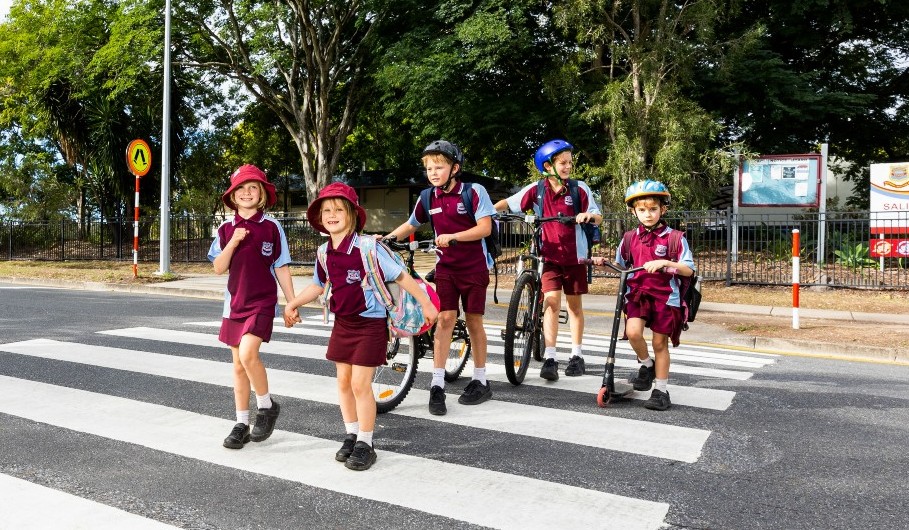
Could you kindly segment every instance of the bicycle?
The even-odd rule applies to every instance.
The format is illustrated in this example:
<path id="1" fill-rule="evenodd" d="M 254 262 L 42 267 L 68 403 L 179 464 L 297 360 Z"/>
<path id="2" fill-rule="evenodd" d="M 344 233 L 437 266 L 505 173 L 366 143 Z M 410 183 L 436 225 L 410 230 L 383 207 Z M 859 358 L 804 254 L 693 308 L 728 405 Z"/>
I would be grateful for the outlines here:
<path id="1" fill-rule="evenodd" d="M 373 387 L 378 413 L 386 413 L 397 407 L 406 397 L 412 387 L 415 380 L 419 359 L 433 357 L 435 324 L 425 333 L 409 338 L 409 347 L 406 352 L 402 350 L 400 338 L 396 337 L 390 341 L 386 354 L 386 364 L 377 368 L 373 381 Z M 471 345 L 465 321 L 459 314 L 452 335 L 452 339 L 446 364 L 445 378 L 447 382 L 457 381 L 464 369 L 471 353 Z M 413 278 L 423 280 L 414 269 L 414 256 L 417 251 L 441 253 L 432 240 L 405 242 L 398 242 L 392 238 L 383 241 L 394 251 L 407 253 L 405 260 L 406 269 Z M 431 282 L 434 271 L 430 271 L 425 280 Z"/>
<path id="2" fill-rule="evenodd" d="M 544 262 L 539 252 L 540 248 L 542 227 L 545 222 L 559 222 L 571 226 L 577 222 L 574 217 L 564 216 L 538 217 L 534 215 L 499 213 L 498 219 L 521 221 L 533 227 L 533 232 L 528 253 L 519 256 L 515 283 L 508 308 L 505 327 L 500 333 L 504 343 L 504 359 L 506 374 L 512 385 L 520 385 L 523 381 L 530 363 L 531 354 L 536 361 L 543 361 L 543 299 L 541 278 Z M 524 268 L 525 261 L 530 261 L 530 267 Z"/>

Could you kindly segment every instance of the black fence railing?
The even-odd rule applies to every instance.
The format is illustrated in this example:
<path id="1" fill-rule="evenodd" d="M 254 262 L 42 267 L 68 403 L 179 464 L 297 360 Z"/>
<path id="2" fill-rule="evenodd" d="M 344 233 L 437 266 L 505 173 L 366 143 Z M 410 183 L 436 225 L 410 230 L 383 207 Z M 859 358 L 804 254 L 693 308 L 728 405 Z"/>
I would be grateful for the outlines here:
<path id="1" fill-rule="evenodd" d="M 729 210 L 670 211 L 665 219 L 671 226 L 685 230 L 699 274 L 707 281 L 723 281 L 727 284 L 790 285 L 792 278 L 792 229 L 798 229 L 800 234 L 800 285 L 909 290 L 909 213 L 839 212 L 792 214 L 734 214 Z M 133 224 L 97 221 L 80 226 L 74 221 L 47 223 L 28 223 L 12 220 L 0 220 L 0 260 L 132 260 Z M 214 232 L 223 218 L 212 217 L 173 216 L 170 225 L 170 257 L 172 262 L 205 262 Z M 303 216 L 277 218 L 285 230 L 293 264 L 312 265 L 318 246 L 325 238 L 313 230 Z M 499 273 L 507 275 L 516 272 L 517 258 L 527 246 L 531 235 L 528 225 L 516 221 L 500 224 L 503 252 L 498 261 Z M 602 243 L 594 250 L 596 255 L 613 257 L 624 232 L 636 226 L 636 221 L 627 211 L 604 214 Z M 139 260 L 145 262 L 159 261 L 160 218 L 149 217 L 139 220 Z M 890 250 L 889 257 L 874 257 L 871 250 Z M 609 277 L 606 273 L 598 272 L 598 277 Z"/>

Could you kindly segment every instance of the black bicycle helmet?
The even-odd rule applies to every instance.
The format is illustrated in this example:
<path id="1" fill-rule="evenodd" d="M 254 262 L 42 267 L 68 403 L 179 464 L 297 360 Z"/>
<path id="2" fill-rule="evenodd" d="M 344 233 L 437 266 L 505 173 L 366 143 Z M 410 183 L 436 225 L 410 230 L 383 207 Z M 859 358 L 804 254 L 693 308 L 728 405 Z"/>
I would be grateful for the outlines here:
<path id="1" fill-rule="evenodd" d="M 458 146 L 445 140 L 440 139 L 432 142 L 424 148 L 421 154 L 421 158 L 427 155 L 434 154 L 439 154 L 447 158 L 453 165 L 457 163 L 458 167 L 457 172 L 452 173 L 443 185 L 437 187 L 445 190 L 453 177 L 457 177 L 462 172 L 464 161 L 464 155 Z"/>

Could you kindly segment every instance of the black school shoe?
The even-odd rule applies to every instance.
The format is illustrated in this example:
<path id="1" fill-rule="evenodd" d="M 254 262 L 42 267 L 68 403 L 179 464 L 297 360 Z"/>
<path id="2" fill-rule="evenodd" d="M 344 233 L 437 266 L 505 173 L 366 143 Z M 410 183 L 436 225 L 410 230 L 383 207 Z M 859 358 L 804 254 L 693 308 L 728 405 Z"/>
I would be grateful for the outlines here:
<path id="1" fill-rule="evenodd" d="M 648 368 L 648 367 L 642 365 L 639 369 L 638 375 L 629 379 L 629 382 L 632 383 L 634 390 L 643 391 L 649 390 L 652 386 L 655 376 L 655 364 Z"/>
<path id="2" fill-rule="evenodd" d="M 430 394 L 429 405 L 428 407 L 431 414 L 439 416 L 447 414 L 447 408 L 445 404 L 445 392 L 443 388 L 437 385 L 431 387 Z"/>
<path id="3" fill-rule="evenodd" d="M 586 371 L 586 368 L 584 358 L 577 355 L 573 355 L 569 360 L 567 366 L 565 370 L 565 375 L 573 377 L 584 375 Z"/>
<path id="4" fill-rule="evenodd" d="M 345 462 L 345 467 L 352 470 L 359 471 L 367 470 L 376 462 L 377 456 L 373 447 L 364 442 L 360 441 L 355 444 L 352 452 Z"/>
<path id="5" fill-rule="evenodd" d="M 248 425 L 241 423 L 237 423 L 224 441 L 223 446 L 230 449 L 242 449 L 246 443 L 250 442 L 250 430 Z"/>
<path id="6" fill-rule="evenodd" d="M 265 440 L 270 437 L 273 431 L 280 412 L 280 406 L 276 400 L 272 399 L 272 406 L 268 409 L 260 409 L 257 411 L 255 423 L 251 433 L 251 440 L 254 442 L 260 442 Z"/>
<path id="7" fill-rule="evenodd" d="M 468 384 L 463 393 L 458 400 L 459 404 L 470 405 L 476 405 L 486 401 L 492 397 L 492 393 L 491 388 L 488 382 L 485 385 L 474 379 Z"/>
<path id="8" fill-rule="evenodd" d="M 351 455 L 354 449 L 357 439 L 357 434 L 347 434 L 343 442 L 342 446 L 336 453 L 335 457 L 337 461 L 342 462 L 346 462 Z"/>
<path id="9" fill-rule="evenodd" d="M 553 358 L 549 358 L 544 360 L 544 362 L 540 372 L 540 377 L 547 380 L 552 381 L 556 381 L 559 379 L 558 368 L 558 362 Z"/>
<path id="10" fill-rule="evenodd" d="M 664 411 L 671 407 L 671 403 L 669 393 L 654 389 L 649 399 L 644 403 L 644 407 L 651 410 Z"/>

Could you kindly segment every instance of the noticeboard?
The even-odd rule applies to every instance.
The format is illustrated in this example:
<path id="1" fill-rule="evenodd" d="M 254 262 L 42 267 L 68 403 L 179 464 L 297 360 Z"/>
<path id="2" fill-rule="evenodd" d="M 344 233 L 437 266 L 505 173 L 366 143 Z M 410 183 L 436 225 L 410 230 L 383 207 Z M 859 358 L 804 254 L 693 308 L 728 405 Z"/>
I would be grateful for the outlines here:
<path id="1" fill-rule="evenodd" d="M 902 234 L 909 233 L 909 162 L 870 164 L 870 226 L 872 234 Z"/>
<path id="2" fill-rule="evenodd" d="M 821 166 L 822 154 L 798 154 L 796 155 L 767 155 L 743 161 L 739 168 L 739 188 L 738 205 L 746 207 L 819 207 L 822 181 Z"/>

